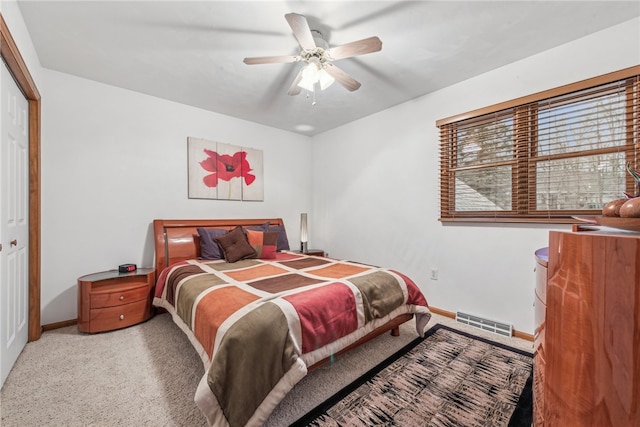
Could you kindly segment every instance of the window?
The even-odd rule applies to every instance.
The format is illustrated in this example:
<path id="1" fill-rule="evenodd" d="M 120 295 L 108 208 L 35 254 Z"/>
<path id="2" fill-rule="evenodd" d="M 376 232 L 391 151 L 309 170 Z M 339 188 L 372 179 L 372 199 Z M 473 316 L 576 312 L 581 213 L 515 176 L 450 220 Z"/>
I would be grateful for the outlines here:
<path id="1" fill-rule="evenodd" d="M 639 117 L 640 113 L 640 65 L 624 70 L 438 121 L 437 125 L 440 129 L 440 185 L 441 221 L 556 222 L 566 222 L 574 215 L 598 215 L 606 202 L 624 197 L 624 192 L 638 194 L 635 182 L 626 169 L 626 165 L 640 169 Z"/>

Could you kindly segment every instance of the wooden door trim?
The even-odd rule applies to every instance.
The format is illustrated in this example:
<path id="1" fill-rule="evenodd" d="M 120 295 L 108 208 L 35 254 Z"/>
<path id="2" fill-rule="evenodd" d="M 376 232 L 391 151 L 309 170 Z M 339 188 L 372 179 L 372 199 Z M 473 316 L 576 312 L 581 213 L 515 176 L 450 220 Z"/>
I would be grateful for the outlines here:
<path id="1" fill-rule="evenodd" d="M 41 187 L 41 161 L 40 152 L 41 130 L 41 97 L 29 71 L 1 13 L 0 14 L 0 54 L 29 103 L 29 262 L 29 294 L 28 335 L 29 341 L 34 341 L 39 339 L 42 333 L 41 322 Z"/>

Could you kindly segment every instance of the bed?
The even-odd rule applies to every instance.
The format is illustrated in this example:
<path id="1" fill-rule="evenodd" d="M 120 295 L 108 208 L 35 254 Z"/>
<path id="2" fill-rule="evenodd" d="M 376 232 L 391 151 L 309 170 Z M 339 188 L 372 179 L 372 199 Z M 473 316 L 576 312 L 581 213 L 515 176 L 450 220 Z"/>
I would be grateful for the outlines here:
<path id="1" fill-rule="evenodd" d="M 170 313 L 174 322 L 185 333 L 203 361 L 205 371 L 193 398 L 211 426 L 260 426 L 286 394 L 311 370 L 339 354 L 388 331 L 397 336 L 400 325 L 415 317 L 416 329 L 421 336 L 431 316 L 426 300 L 414 282 L 400 272 L 353 262 L 303 254 L 287 250 L 286 232 L 282 219 L 168 220 L 153 220 L 157 278 L 153 304 Z M 202 259 L 215 257 L 207 245 L 213 232 L 218 233 L 215 239 L 224 259 Z M 248 242 L 256 254 L 236 260 L 238 247 L 245 248 Z"/>

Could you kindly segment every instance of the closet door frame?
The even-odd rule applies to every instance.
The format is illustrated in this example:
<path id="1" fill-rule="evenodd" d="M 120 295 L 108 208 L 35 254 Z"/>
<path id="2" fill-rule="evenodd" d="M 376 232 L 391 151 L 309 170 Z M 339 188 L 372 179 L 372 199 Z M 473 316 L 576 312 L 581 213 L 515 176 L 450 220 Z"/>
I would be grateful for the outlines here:
<path id="1" fill-rule="evenodd" d="M 41 319 L 41 187 L 41 169 L 40 145 L 41 137 L 41 97 L 38 90 L 1 13 L 0 14 L 0 54 L 27 100 L 29 105 L 29 249 L 29 278 L 29 290 L 28 341 L 38 340 L 42 334 Z"/>

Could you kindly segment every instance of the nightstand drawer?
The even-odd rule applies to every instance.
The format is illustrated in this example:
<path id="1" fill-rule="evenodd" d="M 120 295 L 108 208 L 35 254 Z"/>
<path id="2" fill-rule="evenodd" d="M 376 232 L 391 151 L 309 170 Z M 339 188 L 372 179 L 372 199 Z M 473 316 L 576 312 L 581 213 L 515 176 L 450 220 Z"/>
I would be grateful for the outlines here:
<path id="1" fill-rule="evenodd" d="M 113 292 L 95 292 L 90 295 L 90 305 L 91 309 L 116 306 L 131 303 L 133 302 L 147 299 L 149 292 L 149 287 L 145 284 L 137 288 L 130 289 Z"/>
<path id="2" fill-rule="evenodd" d="M 90 311 L 91 332 L 99 332 L 122 328 L 142 322 L 148 317 L 148 302 L 146 299 L 140 301 L 108 308 L 94 309 Z"/>

